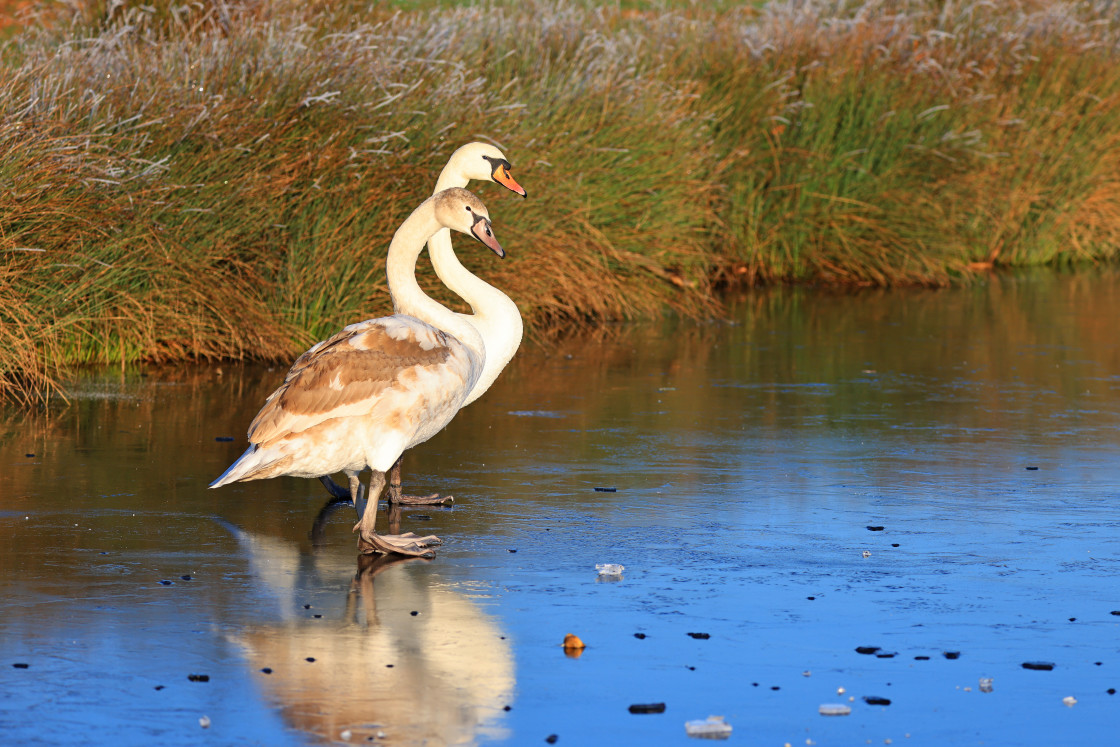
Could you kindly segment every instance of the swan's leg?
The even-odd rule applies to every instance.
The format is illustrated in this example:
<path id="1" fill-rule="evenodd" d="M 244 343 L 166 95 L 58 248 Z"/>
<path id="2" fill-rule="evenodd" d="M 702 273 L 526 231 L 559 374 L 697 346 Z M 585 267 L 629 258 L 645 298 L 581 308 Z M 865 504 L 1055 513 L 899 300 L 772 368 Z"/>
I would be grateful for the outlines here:
<path id="1" fill-rule="evenodd" d="M 387 500 L 389 504 L 416 505 L 446 505 L 454 502 L 453 496 L 441 497 L 437 492 L 426 496 L 419 496 L 403 495 L 401 487 L 401 465 L 403 458 L 403 454 L 394 464 L 390 471 L 390 478 L 388 496 Z"/>
<path id="2" fill-rule="evenodd" d="M 349 496 L 360 518 L 364 516 L 367 507 L 367 503 L 365 497 L 365 489 L 360 480 L 357 472 L 347 472 L 349 484 Z M 373 515 L 375 520 L 378 497 L 373 497 L 372 500 L 374 506 Z"/>
<path id="3" fill-rule="evenodd" d="M 375 470 L 371 473 L 369 492 L 369 500 L 360 514 L 360 518 L 354 529 L 359 535 L 358 548 L 363 554 L 376 553 L 394 553 L 404 555 L 430 558 L 436 554 L 428 548 L 442 543 L 438 537 L 432 536 L 421 537 L 413 533 L 384 535 L 378 535 L 375 530 L 378 502 L 380 495 L 386 487 L 385 473 Z M 351 481 L 351 494 L 361 493 L 361 485 L 355 488 L 356 475 Z"/>
<path id="4" fill-rule="evenodd" d="M 332 477 L 324 475 L 318 478 L 332 497 L 342 499 L 349 499 L 350 495 L 349 491 L 333 481 Z"/>

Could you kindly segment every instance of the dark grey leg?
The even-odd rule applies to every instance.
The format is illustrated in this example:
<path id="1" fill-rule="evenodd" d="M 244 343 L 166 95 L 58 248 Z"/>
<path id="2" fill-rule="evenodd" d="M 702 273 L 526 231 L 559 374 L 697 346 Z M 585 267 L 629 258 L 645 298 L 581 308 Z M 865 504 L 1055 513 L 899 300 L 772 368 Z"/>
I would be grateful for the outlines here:
<path id="1" fill-rule="evenodd" d="M 403 453 L 391 468 L 389 475 L 389 487 L 387 500 L 389 504 L 418 505 L 445 505 L 455 502 L 452 496 L 441 497 L 437 492 L 426 496 L 414 496 L 402 494 L 401 481 L 401 466 L 403 459 Z"/>
<path id="2" fill-rule="evenodd" d="M 345 499 L 350 498 L 349 491 L 336 483 L 333 480 L 330 476 L 322 476 L 318 478 L 332 497 L 336 498 Z"/>

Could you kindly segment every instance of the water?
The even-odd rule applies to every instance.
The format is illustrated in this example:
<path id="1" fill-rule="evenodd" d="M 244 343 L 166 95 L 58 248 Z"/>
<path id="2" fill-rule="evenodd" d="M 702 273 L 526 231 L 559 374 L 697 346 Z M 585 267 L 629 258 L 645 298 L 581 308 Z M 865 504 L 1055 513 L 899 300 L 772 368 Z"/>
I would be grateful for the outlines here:
<path id="1" fill-rule="evenodd" d="M 521 353 L 493 390 L 406 460 L 406 488 L 455 494 L 454 508 L 404 508 L 403 529 L 440 535 L 446 543 L 434 562 L 358 560 L 349 505 L 329 508 L 319 483 L 287 478 L 207 490 L 206 485 L 243 451 L 245 426 L 284 372 L 256 367 L 212 366 L 84 377 L 70 406 L 50 414 L 4 411 L 0 416 L 0 728 L 6 744 L 322 744 L 544 744 L 690 744 L 683 722 L 723 714 L 743 744 L 1038 745 L 1109 741 L 1120 716 L 1120 607 L 1117 498 L 1120 494 L 1120 272 L 1009 277 L 961 290 L 842 294 L 782 289 L 745 296 L 733 308 L 734 323 L 639 325 Z M 566 656 L 561 644 L 569 632 L 588 644 L 579 658 Z M 624 564 L 622 578 L 599 578 L 597 563 Z M 664 714 L 631 714 L 629 705 L 665 703 Z M 848 717 L 818 714 L 830 702 L 851 705 Z M 1024 670 L 1023 662 L 1053 662 L 1053 671 Z"/>

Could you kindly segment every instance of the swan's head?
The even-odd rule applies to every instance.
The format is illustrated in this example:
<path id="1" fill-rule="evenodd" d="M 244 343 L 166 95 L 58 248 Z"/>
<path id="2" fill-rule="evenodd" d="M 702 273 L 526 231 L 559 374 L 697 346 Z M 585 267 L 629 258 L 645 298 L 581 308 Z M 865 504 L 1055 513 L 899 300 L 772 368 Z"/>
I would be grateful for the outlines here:
<path id="1" fill-rule="evenodd" d="M 485 206 L 477 196 L 464 188 L 450 188 L 440 192 L 433 197 L 437 219 L 441 225 L 474 237 L 496 253 L 499 257 L 504 258 L 505 253 L 494 235 L 488 212 Z"/>
<path id="2" fill-rule="evenodd" d="M 522 196 L 527 197 L 525 189 L 521 187 L 511 175 L 512 166 L 500 149 L 487 143 L 473 142 L 458 148 L 449 160 L 444 172 L 457 176 L 464 186 L 469 180 L 493 181 Z"/>

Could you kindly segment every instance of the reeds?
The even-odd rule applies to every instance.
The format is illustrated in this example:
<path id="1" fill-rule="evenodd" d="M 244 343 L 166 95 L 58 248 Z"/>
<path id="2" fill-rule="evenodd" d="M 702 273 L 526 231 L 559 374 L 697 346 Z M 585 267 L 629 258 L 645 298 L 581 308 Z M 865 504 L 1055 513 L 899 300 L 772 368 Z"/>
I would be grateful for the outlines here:
<path id="1" fill-rule="evenodd" d="M 531 199 L 517 200 L 490 185 L 480 186 L 510 257 L 500 262 L 458 242 L 465 263 L 515 297 L 535 334 L 671 309 L 695 317 L 714 313 L 720 284 L 800 281 L 881 285 L 958 283 L 989 267 L 1115 259 L 1120 235 L 1120 80 L 1118 12 L 1108 3 L 779 2 L 730 10 L 680 2 L 602 9 L 588 3 L 524 1 L 401 11 L 346 3 L 211 2 L 89 4 L 72 18 L 29 27 L 6 44 L 0 80 L 0 396 L 45 397 L 71 366 L 205 358 L 286 359 L 348 322 L 389 312 L 382 262 L 392 231 L 428 193 L 451 150 L 470 139 L 489 139 L 504 147 Z M 422 262 L 422 284 L 444 302 L 456 304 Z"/>

